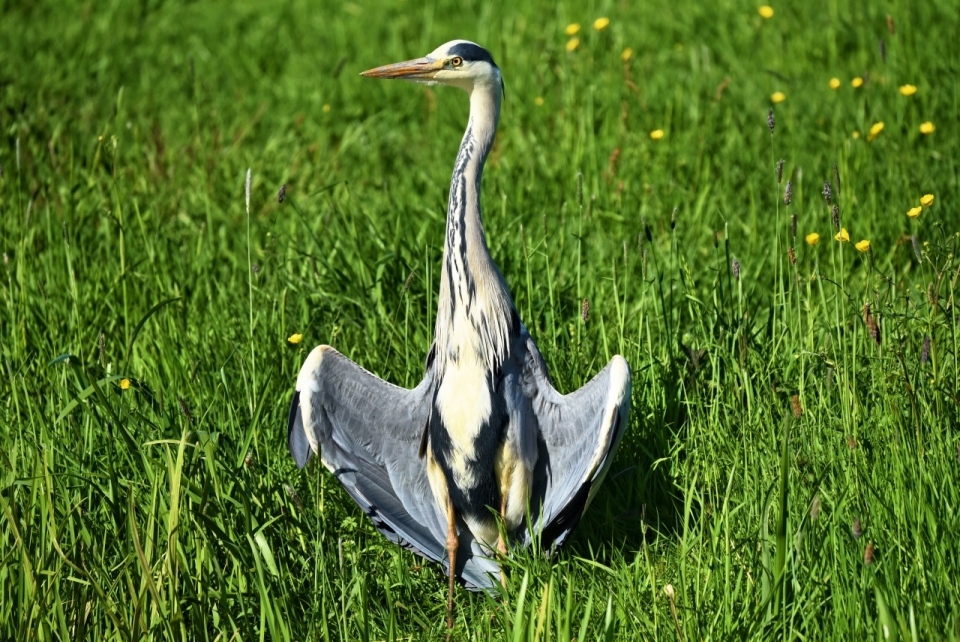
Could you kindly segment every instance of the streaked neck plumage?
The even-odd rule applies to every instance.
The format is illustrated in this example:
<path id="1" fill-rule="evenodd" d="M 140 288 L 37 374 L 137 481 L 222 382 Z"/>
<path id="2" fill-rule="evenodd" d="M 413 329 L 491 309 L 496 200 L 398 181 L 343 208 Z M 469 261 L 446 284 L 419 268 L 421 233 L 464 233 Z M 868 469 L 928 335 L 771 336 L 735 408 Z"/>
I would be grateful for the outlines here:
<path id="1" fill-rule="evenodd" d="M 495 139 L 501 106 L 502 86 L 498 77 L 495 82 L 479 82 L 470 89 L 470 116 L 456 161 L 450 186 L 445 241 L 436 326 L 436 358 L 442 372 L 450 360 L 455 363 L 463 359 L 475 359 L 492 369 L 498 368 L 507 355 L 516 315 L 508 287 L 489 253 L 482 223 L 480 199 L 481 178 L 484 165 Z"/>

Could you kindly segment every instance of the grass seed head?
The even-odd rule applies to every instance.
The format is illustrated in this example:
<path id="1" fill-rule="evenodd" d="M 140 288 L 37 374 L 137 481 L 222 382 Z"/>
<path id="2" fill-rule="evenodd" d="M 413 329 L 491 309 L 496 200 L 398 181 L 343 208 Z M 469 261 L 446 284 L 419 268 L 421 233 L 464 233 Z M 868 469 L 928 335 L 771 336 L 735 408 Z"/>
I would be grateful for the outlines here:
<path id="1" fill-rule="evenodd" d="M 777 183 L 780 184 L 782 180 L 782 176 L 783 168 L 785 160 L 780 158 L 776 166 L 776 171 Z"/>
<path id="2" fill-rule="evenodd" d="M 773 109 L 771 108 L 768 112 L 767 121 L 767 125 L 771 135 L 773 135 L 775 127 L 775 118 Z"/>
<path id="3" fill-rule="evenodd" d="M 841 191 L 841 185 L 839 171 L 838 166 L 836 163 L 833 165 L 834 181 L 834 185 L 838 195 Z"/>
<path id="4" fill-rule="evenodd" d="M 652 242 L 652 235 L 649 226 L 648 226 L 644 216 L 641 216 L 641 222 L 643 233 L 646 238 L 647 242 Z"/>
<path id="5" fill-rule="evenodd" d="M 581 311 L 581 317 L 583 322 L 586 323 L 589 318 L 590 307 L 588 298 L 585 297 L 582 302 Z"/>
<path id="6" fill-rule="evenodd" d="M 852 533 L 855 539 L 859 539 L 862 535 L 862 529 L 860 517 L 856 517 L 853 522 L 852 527 Z"/>
<path id="7" fill-rule="evenodd" d="M 403 294 L 407 292 L 413 280 L 416 275 L 416 271 L 411 271 L 404 283 L 402 290 Z"/>
<path id="8" fill-rule="evenodd" d="M 800 419 L 803 413 L 803 412 L 799 396 L 798 394 L 793 394 L 791 397 L 791 405 L 795 418 Z"/>
<path id="9" fill-rule="evenodd" d="M 251 186 L 252 174 L 251 169 L 249 167 L 246 174 L 245 185 L 245 197 L 246 211 L 248 215 L 250 211 Z"/>
<path id="10" fill-rule="evenodd" d="M 839 207 L 835 204 L 832 209 L 832 221 L 833 225 L 836 230 L 840 230 L 841 225 L 840 224 L 840 218 Z"/>
<path id="11" fill-rule="evenodd" d="M 741 267 L 737 258 L 733 258 L 731 264 L 732 273 L 735 279 L 738 281 L 740 280 Z"/>
<path id="12" fill-rule="evenodd" d="M 928 284 L 927 293 L 928 302 L 932 307 L 936 308 L 938 299 L 933 283 L 932 282 Z"/>
<path id="13" fill-rule="evenodd" d="M 931 340 L 929 335 L 925 335 L 923 341 L 921 355 L 921 363 L 925 365 L 928 363 L 930 356 Z"/>
<path id="14" fill-rule="evenodd" d="M 864 312 L 864 319 L 870 335 L 879 346 L 881 342 L 881 336 L 878 324 L 875 318 L 871 313 L 870 307 L 870 303 L 865 303 L 863 308 Z"/>
<path id="15" fill-rule="evenodd" d="M 287 185 L 286 184 L 282 184 L 279 190 L 277 200 L 278 198 L 278 203 L 282 204 L 285 198 Z"/>
<path id="16" fill-rule="evenodd" d="M 306 512 L 303 504 L 298 494 L 294 488 L 289 484 L 285 482 L 284 487 L 288 494 L 302 512 Z"/>
<path id="17" fill-rule="evenodd" d="M 187 419 L 189 423 L 194 423 L 194 418 L 186 401 L 182 397 L 178 395 L 177 398 L 181 413 Z"/>
<path id="18" fill-rule="evenodd" d="M 796 254 L 793 246 L 788 247 L 788 254 L 791 265 L 796 265 Z"/>
<path id="19" fill-rule="evenodd" d="M 874 545 L 872 542 L 868 542 L 865 549 L 864 556 L 864 564 L 868 566 L 872 563 L 874 555 Z"/>
<path id="20" fill-rule="evenodd" d="M 821 510 L 821 502 L 819 494 L 813 498 L 810 509 L 810 517 L 812 522 L 817 521 Z"/>
<path id="21" fill-rule="evenodd" d="M 891 15 L 889 13 L 886 17 L 887 27 L 889 34 L 894 35 L 895 33 L 895 28 L 894 21 Z"/>
<path id="22" fill-rule="evenodd" d="M 886 64 L 886 46 L 885 42 L 882 37 L 879 41 L 879 50 L 882 62 Z"/>
<path id="23" fill-rule="evenodd" d="M 911 244 L 916 257 L 918 262 L 922 262 L 922 254 L 920 249 L 920 245 L 916 236 L 912 234 L 911 239 Z"/>
<path id="24" fill-rule="evenodd" d="M 792 198 L 792 181 L 788 180 L 785 188 L 784 197 L 784 201 L 786 205 L 790 205 Z"/>
<path id="25" fill-rule="evenodd" d="M 831 185 L 829 181 L 825 181 L 822 193 L 825 200 L 828 205 L 831 204 L 832 198 L 832 192 Z"/>
<path id="26" fill-rule="evenodd" d="M 791 237 L 796 240 L 797 232 L 797 227 L 798 219 L 796 214 L 791 215 Z"/>
<path id="27" fill-rule="evenodd" d="M 676 226 L 677 219 L 678 207 L 674 207 L 671 217 L 670 226 L 671 230 L 674 230 Z"/>

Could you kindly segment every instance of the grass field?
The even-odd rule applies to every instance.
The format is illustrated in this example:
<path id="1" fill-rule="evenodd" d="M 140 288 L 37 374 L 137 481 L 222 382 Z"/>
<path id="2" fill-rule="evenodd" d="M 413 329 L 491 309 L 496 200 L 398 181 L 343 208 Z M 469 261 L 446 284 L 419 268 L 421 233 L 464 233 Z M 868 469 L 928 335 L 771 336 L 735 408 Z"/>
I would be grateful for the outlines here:
<path id="1" fill-rule="evenodd" d="M 424 54 L 450 38 L 470 38 L 489 48 L 505 74 L 506 98 L 499 136 L 483 182 L 489 245 L 560 390 L 584 384 L 615 352 L 627 357 L 634 374 L 631 424 L 607 480 L 567 548 L 550 560 L 530 552 L 516 553 L 503 599 L 458 591 L 456 640 L 960 639 L 960 289 L 960 145 L 960 8 L 955 0 L 775 4 L 772 18 L 745 2 L 477 2 L 187 2 L 178 0 L 22 3 L 0 0 L 0 251 L 0 638 L 18 640 L 436 640 L 444 637 L 445 582 L 441 570 L 388 543 L 319 465 L 298 472 L 286 449 L 286 411 L 299 367 L 309 348 L 326 342 L 392 383 L 415 386 L 432 336 L 449 175 L 469 107 L 460 91 L 362 79 L 363 69 Z M 851 242 L 837 242 L 825 181 Z M 253 173 L 248 206 L 243 192 L 247 168 Z M 926 193 L 935 201 L 908 217 Z"/>

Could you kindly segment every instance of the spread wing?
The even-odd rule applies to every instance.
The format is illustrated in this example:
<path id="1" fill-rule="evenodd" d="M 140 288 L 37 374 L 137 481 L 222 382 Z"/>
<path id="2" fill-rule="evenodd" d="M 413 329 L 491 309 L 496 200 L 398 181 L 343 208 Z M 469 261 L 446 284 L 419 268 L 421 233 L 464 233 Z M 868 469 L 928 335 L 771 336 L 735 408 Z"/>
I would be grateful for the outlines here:
<path id="1" fill-rule="evenodd" d="M 322 345 L 312 351 L 300 370 L 288 420 L 288 447 L 298 466 L 303 468 L 312 454 L 317 453 L 325 467 L 335 475 L 348 493 L 387 538 L 431 561 L 440 562 L 446 567 L 446 518 L 435 500 L 427 478 L 425 460 L 418 456 L 431 405 L 434 383 L 433 363 L 428 363 L 424 380 L 413 391 L 397 387 L 368 372 L 329 346 Z M 461 527 L 457 574 L 469 590 L 492 588 L 499 569 L 496 563 L 484 557 L 468 529 Z"/>
<path id="2" fill-rule="evenodd" d="M 617 354 L 602 371 L 580 389 L 567 395 L 560 395 L 551 385 L 542 356 L 531 338 L 527 336 L 527 347 L 522 379 L 524 394 L 530 401 L 539 427 L 537 464 L 534 471 L 531 504 L 532 515 L 540 517 L 534 532 L 539 532 L 543 548 L 548 551 L 552 545 L 562 545 L 587 508 L 612 461 L 627 426 L 630 408 L 631 376 L 627 361 Z"/>

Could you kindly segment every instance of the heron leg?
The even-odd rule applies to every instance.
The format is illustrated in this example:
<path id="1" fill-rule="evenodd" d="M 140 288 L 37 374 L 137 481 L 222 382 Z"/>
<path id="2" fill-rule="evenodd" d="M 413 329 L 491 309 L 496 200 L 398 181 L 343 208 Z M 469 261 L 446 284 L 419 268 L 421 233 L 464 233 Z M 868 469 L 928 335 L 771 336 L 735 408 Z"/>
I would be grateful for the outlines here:
<path id="1" fill-rule="evenodd" d="M 454 625 L 453 614 L 453 601 L 455 585 L 456 569 L 456 558 L 459 542 L 456 527 L 456 517 L 452 499 L 448 492 L 447 501 L 447 516 L 448 524 L 447 547 L 449 564 L 448 581 L 447 624 L 447 642 L 451 641 L 452 630 Z"/>
<path id="2" fill-rule="evenodd" d="M 506 494 L 504 491 L 501 498 L 500 517 L 500 524 L 498 530 L 498 538 L 497 549 L 501 558 L 500 573 L 501 585 L 505 588 L 507 587 L 506 574 L 502 562 L 506 558 L 507 549 L 504 535 L 506 527 L 506 509 L 507 503 Z"/>

